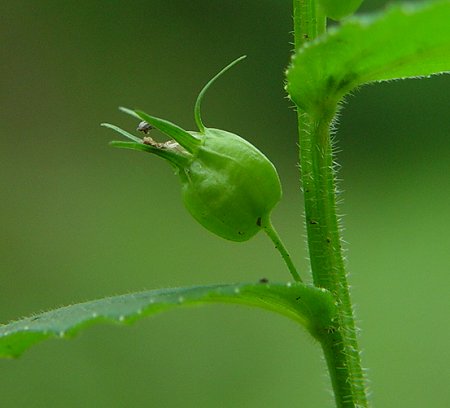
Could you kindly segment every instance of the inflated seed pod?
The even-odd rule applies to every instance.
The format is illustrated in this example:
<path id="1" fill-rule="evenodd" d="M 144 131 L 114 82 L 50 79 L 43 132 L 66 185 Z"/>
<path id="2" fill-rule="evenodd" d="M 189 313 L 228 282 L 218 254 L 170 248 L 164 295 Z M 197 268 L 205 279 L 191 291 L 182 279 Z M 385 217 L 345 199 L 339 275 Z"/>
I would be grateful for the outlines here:
<path id="1" fill-rule="evenodd" d="M 325 13 L 327 17 L 329 17 L 334 20 L 339 20 L 352 14 L 358 9 L 361 4 L 363 0 L 319 0 L 319 3 Z"/>
<path id="2" fill-rule="evenodd" d="M 210 231 L 224 238 L 234 241 L 244 241 L 249 239 L 261 229 L 262 221 L 266 219 L 281 197 L 281 188 L 277 173 L 273 165 L 260 151 L 243 139 L 236 135 L 222 130 L 206 128 L 203 134 L 203 142 L 190 166 L 184 169 L 183 198 L 185 205 L 194 218 Z"/>
<path id="3" fill-rule="evenodd" d="M 244 139 L 227 131 L 204 127 L 201 117 L 200 108 L 204 93 L 216 79 L 244 57 L 243 56 L 226 67 L 210 81 L 201 91 L 195 105 L 195 118 L 199 132 L 189 132 L 170 122 L 148 115 L 143 112 L 120 108 L 125 112 L 130 114 L 142 121 L 139 127 L 147 129 L 146 123 L 174 139 L 165 143 L 159 143 L 148 137 L 141 139 L 113 125 L 105 124 L 133 141 L 131 142 L 112 142 L 112 146 L 150 152 L 164 158 L 173 165 L 181 180 L 183 201 L 187 209 L 198 222 L 210 231 L 223 238 L 234 241 L 247 241 L 269 222 L 270 213 L 281 197 L 281 185 L 276 169 L 264 154 Z"/>

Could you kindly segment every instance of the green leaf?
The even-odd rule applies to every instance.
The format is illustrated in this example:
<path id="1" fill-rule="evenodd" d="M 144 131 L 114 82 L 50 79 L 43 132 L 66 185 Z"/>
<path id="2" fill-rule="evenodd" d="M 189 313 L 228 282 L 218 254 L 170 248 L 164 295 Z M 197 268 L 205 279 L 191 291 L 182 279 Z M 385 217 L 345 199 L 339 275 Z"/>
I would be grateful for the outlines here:
<path id="1" fill-rule="evenodd" d="M 325 15 L 335 20 L 339 20 L 354 13 L 359 7 L 363 0 L 319 0 L 319 3 L 323 10 Z"/>
<path id="2" fill-rule="evenodd" d="M 360 85 L 371 82 L 413 77 L 428 76 L 432 74 L 448 72 L 450 68 L 450 2 L 446 0 L 422 5 L 399 5 L 389 8 L 386 12 L 372 16 L 353 17 L 315 41 L 298 50 L 287 73 L 287 89 L 291 98 L 298 107 L 308 112 L 333 109 L 343 96 Z"/>
<path id="3" fill-rule="evenodd" d="M 65 338 L 74 336 L 82 329 L 94 324 L 106 322 L 119 323 L 131 323 L 146 316 L 177 307 L 199 304 L 214 303 L 234 303 L 255 306 L 277 312 L 293 319 L 301 324 L 315 337 L 331 326 L 335 311 L 334 297 L 325 290 L 299 283 L 277 284 L 259 283 L 257 284 L 230 284 L 154 290 L 106 298 L 61 308 L 0 326 L 0 357 L 17 357 L 34 344 L 48 338 Z"/>

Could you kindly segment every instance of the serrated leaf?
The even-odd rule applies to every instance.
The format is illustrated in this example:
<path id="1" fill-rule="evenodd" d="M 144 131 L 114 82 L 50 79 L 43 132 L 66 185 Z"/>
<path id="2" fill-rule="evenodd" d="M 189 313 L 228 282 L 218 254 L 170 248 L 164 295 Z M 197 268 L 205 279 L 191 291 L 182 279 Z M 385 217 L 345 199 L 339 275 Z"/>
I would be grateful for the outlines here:
<path id="1" fill-rule="evenodd" d="M 423 5 L 399 5 L 389 8 L 386 12 L 371 16 L 363 16 L 353 17 L 310 44 L 298 50 L 287 73 L 287 89 L 291 98 L 297 106 L 306 111 L 321 110 L 334 105 L 347 93 L 365 83 L 403 78 L 426 76 L 450 71 L 450 1 L 440 1 Z"/>
<path id="2" fill-rule="evenodd" d="M 335 311 L 334 297 L 325 290 L 299 283 L 277 284 L 257 283 L 259 284 L 237 284 L 202 286 L 147 291 L 106 298 L 61 308 L 0 326 L 0 357 L 17 357 L 34 344 L 48 338 L 64 338 L 71 337 L 87 326 L 105 322 L 120 323 L 129 323 L 164 310 L 191 305 L 213 303 L 235 303 L 259 307 L 273 311 L 289 317 L 302 324 L 315 336 L 330 327 Z"/>

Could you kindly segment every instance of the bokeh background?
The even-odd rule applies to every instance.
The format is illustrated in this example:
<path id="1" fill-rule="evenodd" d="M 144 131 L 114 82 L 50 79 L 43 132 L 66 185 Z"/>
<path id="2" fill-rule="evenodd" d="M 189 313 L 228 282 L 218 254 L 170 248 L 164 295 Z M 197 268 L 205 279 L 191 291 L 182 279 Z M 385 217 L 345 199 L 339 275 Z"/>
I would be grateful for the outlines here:
<path id="1" fill-rule="evenodd" d="M 1 0 L 0 5 L 0 116 L 0 321 L 7 322 L 18 317 L 72 303 L 145 289 L 208 283 L 289 279 L 287 271 L 268 239 L 262 234 L 249 242 L 237 245 L 214 236 L 193 221 L 182 206 L 178 181 L 164 161 L 140 153 L 110 149 L 107 142 L 118 137 L 98 124 L 104 120 L 132 130 L 136 123 L 116 109 L 118 105 L 137 107 L 191 129 L 194 125 L 192 110 L 197 92 L 209 78 L 230 61 L 245 53 L 249 57 L 214 85 L 204 101 L 205 124 L 239 133 L 264 151 L 278 167 L 285 196 L 274 212 L 274 221 L 304 276 L 308 269 L 298 180 L 295 114 L 283 90 L 283 74 L 291 49 L 291 1 L 142 0 L 114 1 Z M 450 365 L 448 312 L 449 264 L 450 78 L 443 76 L 421 81 L 414 80 L 364 87 L 348 99 L 339 123 L 338 141 L 344 221 L 350 277 L 360 327 L 364 366 L 369 367 L 373 404 L 379 407 L 444 407 L 449 405 L 448 369 Z M 29 350 L 20 360 L 0 361 L 0 401 L 3 408 L 28 407 L 332 407 L 330 387 L 318 346 L 293 322 L 268 312 L 236 306 L 220 305 L 169 312 L 140 322 L 130 327 L 94 326 L 72 341 L 46 341 Z M 366 0 L 362 12 L 384 7 L 386 1 Z"/>

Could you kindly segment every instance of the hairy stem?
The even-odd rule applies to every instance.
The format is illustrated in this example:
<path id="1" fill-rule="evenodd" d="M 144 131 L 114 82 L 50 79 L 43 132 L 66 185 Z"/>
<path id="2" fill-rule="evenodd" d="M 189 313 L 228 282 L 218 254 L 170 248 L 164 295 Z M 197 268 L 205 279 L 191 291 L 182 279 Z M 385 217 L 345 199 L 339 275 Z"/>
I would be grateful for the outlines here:
<path id="1" fill-rule="evenodd" d="M 305 43 L 315 38 L 326 30 L 326 19 L 321 10 L 316 4 L 316 0 L 294 0 L 293 4 L 294 18 L 294 41 L 296 49 Z"/>
<path id="2" fill-rule="evenodd" d="M 330 291 L 335 296 L 337 304 L 337 316 L 334 327 L 319 337 L 327 363 L 335 396 L 336 406 L 340 408 L 368 407 L 363 371 L 362 371 L 351 302 L 342 251 L 338 219 L 336 212 L 336 193 L 332 146 L 330 135 L 330 126 L 336 111 L 336 104 L 324 100 L 323 109 L 319 112 L 305 112 L 298 109 L 298 117 L 301 178 L 304 195 L 309 254 L 314 284 Z M 321 13 L 314 0 L 294 0 L 294 21 L 295 45 L 297 49 L 325 31 L 325 18 Z"/>
<path id="3" fill-rule="evenodd" d="M 325 356 L 329 370 L 335 396 L 337 407 L 367 407 L 363 372 L 361 366 L 351 302 L 342 252 L 339 228 L 336 212 L 336 194 L 333 165 L 332 150 L 329 132 L 332 115 L 324 113 L 324 117 L 315 117 L 299 111 L 300 157 L 305 206 L 309 252 L 314 285 L 328 289 L 335 296 L 337 303 L 337 318 L 333 328 L 319 337 Z"/>

